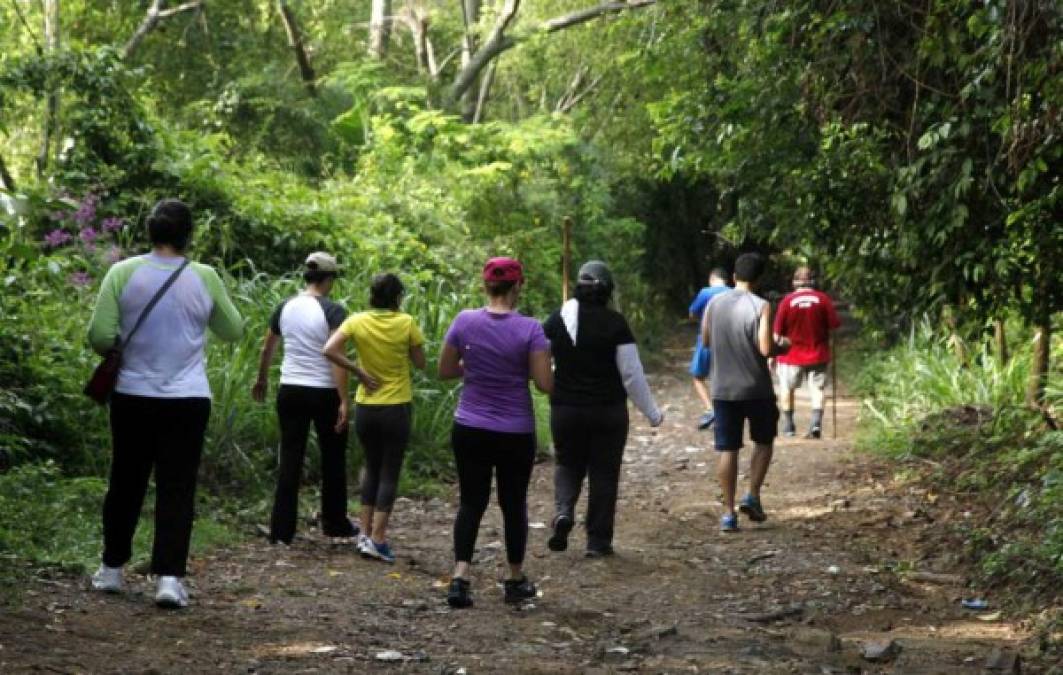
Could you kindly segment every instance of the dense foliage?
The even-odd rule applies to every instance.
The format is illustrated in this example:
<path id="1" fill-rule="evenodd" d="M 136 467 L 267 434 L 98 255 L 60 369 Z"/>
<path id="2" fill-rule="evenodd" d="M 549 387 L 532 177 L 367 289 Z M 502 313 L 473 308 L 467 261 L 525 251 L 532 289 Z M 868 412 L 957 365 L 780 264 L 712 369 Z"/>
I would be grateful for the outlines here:
<path id="1" fill-rule="evenodd" d="M 864 355 L 865 363 L 856 385 L 868 413 L 859 444 L 872 451 L 883 452 L 912 467 L 911 479 L 925 481 L 939 495 L 962 495 L 979 510 L 957 520 L 965 558 L 977 566 L 992 586 L 1009 582 L 1033 595 L 1057 590 L 1063 582 L 1063 519 L 1059 518 L 1063 499 L 1063 430 L 1044 430 L 1044 418 L 1022 405 L 1024 386 L 1030 361 L 1027 354 L 1018 354 L 1006 364 L 984 351 L 974 364 L 962 365 L 953 348 L 924 324 L 903 343 L 888 351 L 875 349 Z M 1057 382 L 1047 392 L 1054 408 L 1063 405 L 1063 391 Z M 1055 357 L 1063 356 L 1063 339 L 1054 342 Z"/>

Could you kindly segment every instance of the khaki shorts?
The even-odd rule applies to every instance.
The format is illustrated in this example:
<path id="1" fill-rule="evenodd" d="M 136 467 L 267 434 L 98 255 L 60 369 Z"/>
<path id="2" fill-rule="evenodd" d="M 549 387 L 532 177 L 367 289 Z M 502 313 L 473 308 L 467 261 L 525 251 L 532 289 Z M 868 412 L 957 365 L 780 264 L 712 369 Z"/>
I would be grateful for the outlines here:
<path id="1" fill-rule="evenodd" d="M 827 383 L 827 364 L 803 365 L 778 364 L 777 371 L 780 388 L 786 391 L 793 391 L 799 388 L 806 380 L 814 387 L 821 390 L 825 388 Z"/>

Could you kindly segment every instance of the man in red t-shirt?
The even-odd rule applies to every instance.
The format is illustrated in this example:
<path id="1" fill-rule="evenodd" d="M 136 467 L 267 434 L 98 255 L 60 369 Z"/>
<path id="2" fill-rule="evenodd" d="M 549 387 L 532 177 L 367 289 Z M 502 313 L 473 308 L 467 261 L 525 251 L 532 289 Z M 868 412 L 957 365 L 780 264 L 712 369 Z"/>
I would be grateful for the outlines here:
<path id="1" fill-rule="evenodd" d="M 791 349 L 778 357 L 779 401 L 784 417 L 783 434 L 791 437 L 796 435 L 793 413 L 794 409 L 794 392 L 806 379 L 811 390 L 812 418 L 807 438 L 821 438 L 824 394 L 827 377 L 827 366 L 831 358 L 830 345 L 830 332 L 840 327 L 840 322 L 830 297 L 815 289 L 813 275 L 808 267 L 799 267 L 792 278 L 795 290 L 781 301 L 775 318 L 773 331 L 777 340 L 781 337 L 790 338 Z"/>

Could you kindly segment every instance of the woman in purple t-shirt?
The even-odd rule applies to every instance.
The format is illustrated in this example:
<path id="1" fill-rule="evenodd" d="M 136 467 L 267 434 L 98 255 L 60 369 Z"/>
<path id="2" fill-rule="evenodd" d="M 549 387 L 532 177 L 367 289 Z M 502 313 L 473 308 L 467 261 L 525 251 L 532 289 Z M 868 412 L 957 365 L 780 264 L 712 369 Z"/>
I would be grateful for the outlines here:
<path id="1" fill-rule="evenodd" d="M 536 449 L 534 416 L 528 382 L 531 378 L 540 391 L 550 394 L 553 386 L 549 344 L 539 322 L 514 310 L 524 281 L 521 262 L 511 258 L 491 258 L 482 271 L 488 300 L 486 308 L 461 311 L 448 330 L 438 364 L 441 379 L 463 378 L 464 384 L 452 432 L 452 443 L 459 480 L 459 508 L 454 527 L 455 567 L 447 599 L 452 608 L 472 606 L 468 574 L 480 522 L 490 498 L 492 474 L 496 472 L 499 504 L 503 514 L 506 548 L 511 577 L 504 582 L 505 601 L 515 603 L 535 596 L 537 590 L 522 571 L 528 532 L 527 495 Z"/>

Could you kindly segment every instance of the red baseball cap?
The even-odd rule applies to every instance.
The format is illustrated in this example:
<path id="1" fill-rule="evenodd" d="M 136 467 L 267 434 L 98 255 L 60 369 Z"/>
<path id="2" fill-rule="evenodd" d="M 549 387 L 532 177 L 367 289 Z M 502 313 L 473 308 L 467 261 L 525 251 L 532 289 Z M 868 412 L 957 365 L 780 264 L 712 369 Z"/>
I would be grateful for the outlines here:
<path id="1" fill-rule="evenodd" d="M 518 260 L 508 257 L 496 257 L 488 260 L 485 264 L 483 270 L 483 279 L 486 281 L 496 281 L 523 282 L 524 278 L 523 273 L 523 266 Z"/>

